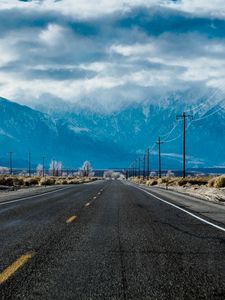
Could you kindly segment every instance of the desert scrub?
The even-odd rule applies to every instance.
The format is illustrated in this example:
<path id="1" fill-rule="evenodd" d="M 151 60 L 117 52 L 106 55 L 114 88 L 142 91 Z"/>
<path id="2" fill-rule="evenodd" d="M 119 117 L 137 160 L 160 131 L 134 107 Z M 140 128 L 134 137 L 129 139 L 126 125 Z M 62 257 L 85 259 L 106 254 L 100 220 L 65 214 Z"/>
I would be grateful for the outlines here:
<path id="1" fill-rule="evenodd" d="M 40 178 L 38 177 L 31 177 L 23 179 L 23 185 L 25 186 L 29 186 L 38 185 L 40 181 Z"/>
<path id="2" fill-rule="evenodd" d="M 214 183 L 214 187 L 216 188 L 220 188 L 225 187 L 225 175 L 221 175 L 223 176 L 216 177 Z"/>
<path id="3" fill-rule="evenodd" d="M 180 186 L 185 186 L 187 184 L 188 180 L 183 178 L 181 179 L 179 179 L 177 183 L 179 187 Z"/>
<path id="4" fill-rule="evenodd" d="M 211 178 L 208 183 L 209 188 L 210 187 L 214 187 L 216 181 L 216 177 L 212 178 Z"/>
<path id="5" fill-rule="evenodd" d="M 151 179 L 150 186 L 152 186 L 159 184 L 157 183 L 159 182 L 155 179 L 153 179 L 152 181 Z"/>
<path id="6" fill-rule="evenodd" d="M 39 184 L 41 186 L 43 186 L 48 185 L 46 186 L 50 185 L 54 185 L 55 183 L 55 179 L 53 178 L 49 178 L 51 177 L 46 178 L 42 177 L 44 178 L 41 178 Z"/>
<path id="7" fill-rule="evenodd" d="M 9 176 L 1 176 L 0 179 L 0 185 L 11 186 L 13 186 L 14 185 L 13 181 L 13 177 Z"/>

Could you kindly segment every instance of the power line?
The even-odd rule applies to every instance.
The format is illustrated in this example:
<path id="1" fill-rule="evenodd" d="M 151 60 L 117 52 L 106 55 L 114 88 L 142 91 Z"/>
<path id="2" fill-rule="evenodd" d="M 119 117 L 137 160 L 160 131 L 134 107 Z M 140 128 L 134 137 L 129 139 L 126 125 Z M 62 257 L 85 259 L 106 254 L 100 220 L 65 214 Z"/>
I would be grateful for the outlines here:
<path id="1" fill-rule="evenodd" d="M 159 136 L 158 139 L 156 142 L 157 145 L 158 143 L 158 177 L 161 178 L 161 144 L 163 144 L 163 143 L 160 138 Z"/>
<path id="2" fill-rule="evenodd" d="M 146 153 L 147 157 L 147 179 L 149 179 L 149 167 L 150 169 L 149 162 L 149 155 L 150 155 L 149 151 L 150 153 L 149 148 L 147 148 L 147 155 Z"/>
<path id="3" fill-rule="evenodd" d="M 43 155 L 42 160 L 42 175 L 44 178 L 45 174 L 45 158 Z"/>
<path id="4" fill-rule="evenodd" d="M 140 180 L 140 158 L 138 158 L 138 177 Z"/>
<path id="5" fill-rule="evenodd" d="M 29 152 L 28 159 L 28 172 L 30 178 L 31 176 L 31 152 Z"/>
<path id="6" fill-rule="evenodd" d="M 177 120 L 182 119 L 183 121 L 183 178 L 187 177 L 186 176 L 186 120 L 189 118 L 193 118 L 193 116 L 191 115 L 189 115 L 184 112 L 183 113 L 182 115 L 177 115 L 176 118 Z"/>
<path id="7" fill-rule="evenodd" d="M 146 160 L 146 154 L 144 154 L 143 161 L 143 179 L 145 179 L 145 174 Z"/>
<path id="8" fill-rule="evenodd" d="M 13 171 L 12 166 L 12 157 L 13 153 L 11 150 L 9 153 L 9 164 L 10 170 L 10 174 L 11 176 L 13 172 L 12 169 Z"/>

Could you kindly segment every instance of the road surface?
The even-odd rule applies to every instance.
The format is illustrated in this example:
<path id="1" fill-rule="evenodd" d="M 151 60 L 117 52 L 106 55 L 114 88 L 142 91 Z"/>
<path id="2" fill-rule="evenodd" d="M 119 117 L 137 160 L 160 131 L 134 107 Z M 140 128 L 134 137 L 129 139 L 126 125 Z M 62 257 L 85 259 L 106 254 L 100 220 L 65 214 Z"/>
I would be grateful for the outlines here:
<path id="1" fill-rule="evenodd" d="M 183 195 L 176 195 L 166 191 L 151 190 L 146 192 L 134 186 L 118 181 L 99 181 L 95 183 L 65 187 L 64 189 L 34 197 L 12 200 L 0 204 L 0 299 L 148 299 L 225 299 L 225 215 L 223 207 L 193 200 Z M 198 203 L 197 208 L 193 203 Z"/>

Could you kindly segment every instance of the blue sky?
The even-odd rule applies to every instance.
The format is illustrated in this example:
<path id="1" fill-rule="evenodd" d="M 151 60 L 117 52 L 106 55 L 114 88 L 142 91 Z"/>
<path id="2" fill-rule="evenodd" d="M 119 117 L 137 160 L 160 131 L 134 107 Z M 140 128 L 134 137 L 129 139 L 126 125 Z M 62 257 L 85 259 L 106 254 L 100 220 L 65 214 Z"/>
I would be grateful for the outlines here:
<path id="1" fill-rule="evenodd" d="M 77 107 L 86 107 L 97 110 L 110 112 L 121 109 L 125 106 L 148 101 L 152 103 L 161 99 L 165 99 L 172 93 L 196 90 L 196 98 L 190 101 L 197 101 L 200 97 L 213 89 L 218 90 L 220 97 L 223 97 L 225 85 L 225 0 L 183 0 L 179 1 L 159 0 L 102 0 L 98 1 L 70 0 L 39 0 L 34 1 L 0 0 L 0 78 L 1 96 L 25 104 L 33 106 L 41 102 L 52 103 L 56 100 L 75 105 Z"/>

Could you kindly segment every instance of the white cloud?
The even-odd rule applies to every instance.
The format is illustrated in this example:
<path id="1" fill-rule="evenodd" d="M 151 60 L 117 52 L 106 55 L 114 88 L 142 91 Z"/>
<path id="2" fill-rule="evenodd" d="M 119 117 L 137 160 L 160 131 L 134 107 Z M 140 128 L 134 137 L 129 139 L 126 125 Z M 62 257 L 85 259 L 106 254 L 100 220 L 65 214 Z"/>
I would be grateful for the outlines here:
<path id="1" fill-rule="evenodd" d="M 205 15 L 211 17 L 225 18 L 225 0 L 213 0 L 215 1 L 207 0 L 181 0 L 176 2 L 170 1 L 165 1 L 168 2 L 164 4 L 165 6 L 176 10 L 185 12 L 190 13 L 194 15 L 204 16 Z"/>
<path id="2" fill-rule="evenodd" d="M 60 42 L 61 42 L 63 38 L 65 33 L 65 29 L 60 26 L 56 24 L 48 24 L 48 27 L 40 32 L 39 37 L 41 41 L 47 44 L 51 45 L 55 45 Z"/>
<path id="3" fill-rule="evenodd" d="M 147 98 L 152 100 L 155 94 L 164 96 L 172 91 L 190 89 L 194 86 L 219 88 L 223 91 L 223 83 L 225 79 L 225 54 L 224 38 L 209 38 L 203 34 L 190 32 L 178 33 L 174 30 L 170 32 L 155 35 L 146 33 L 144 29 L 135 26 L 135 20 L 131 28 L 124 27 L 115 21 L 97 21 L 92 19 L 119 11 L 119 19 L 123 18 L 123 13 L 141 5 L 148 7 L 158 5 L 193 14 L 208 14 L 211 9 L 213 14 L 217 14 L 216 9 L 220 8 L 220 17 L 223 13 L 222 1 L 216 0 L 217 5 L 214 9 L 208 1 L 192 1 L 192 7 L 187 0 L 178 2 L 147 0 L 101 0 L 96 6 L 96 1 L 66 0 L 54 2 L 53 0 L 24 2 L 12 0 L 1 0 L 0 10 L 17 8 L 14 12 L 17 16 L 23 13 L 30 16 L 28 28 L 25 23 L 22 27 L 10 29 L 0 40 L 0 74 L 1 96 L 20 102 L 33 101 L 40 101 L 49 95 L 51 99 L 60 98 L 68 102 L 80 105 L 87 105 L 104 106 L 108 110 L 117 108 L 127 104 L 138 103 Z M 34 27 L 31 20 L 33 15 L 27 13 L 29 10 L 35 14 L 44 12 L 43 25 L 37 26 L 37 21 Z M 85 32 L 92 24 L 94 28 L 93 33 L 85 35 Z M 88 21 L 74 22 L 71 18 L 88 19 Z M 58 13 L 57 17 L 46 17 L 52 11 Z M 62 14 L 70 16 L 67 20 Z"/>
<path id="4" fill-rule="evenodd" d="M 35 0 L 27 2 L 15 0 L 1 0 L 0 10 L 17 8 L 23 10 L 34 10 L 38 12 L 57 12 L 65 15 L 83 19 L 100 17 L 99 16 L 112 14 L 116 12 L 125 12 L 129 11 L 133 8 L 140 6 L 144 6 L 148 9 L 155 6 L 173 9 L 179 11 L 201 16 L 201 15 L 205 15 L 212 17 L 225 18 L 225 0 L 178 0 L 180 1 L 163 0 L 99 0 L 96 5 L 96 0 L 83 1 L 85 0 L 63 0 L 55 2 L 55 0 L 42 0 L 44 1 Z"/>

